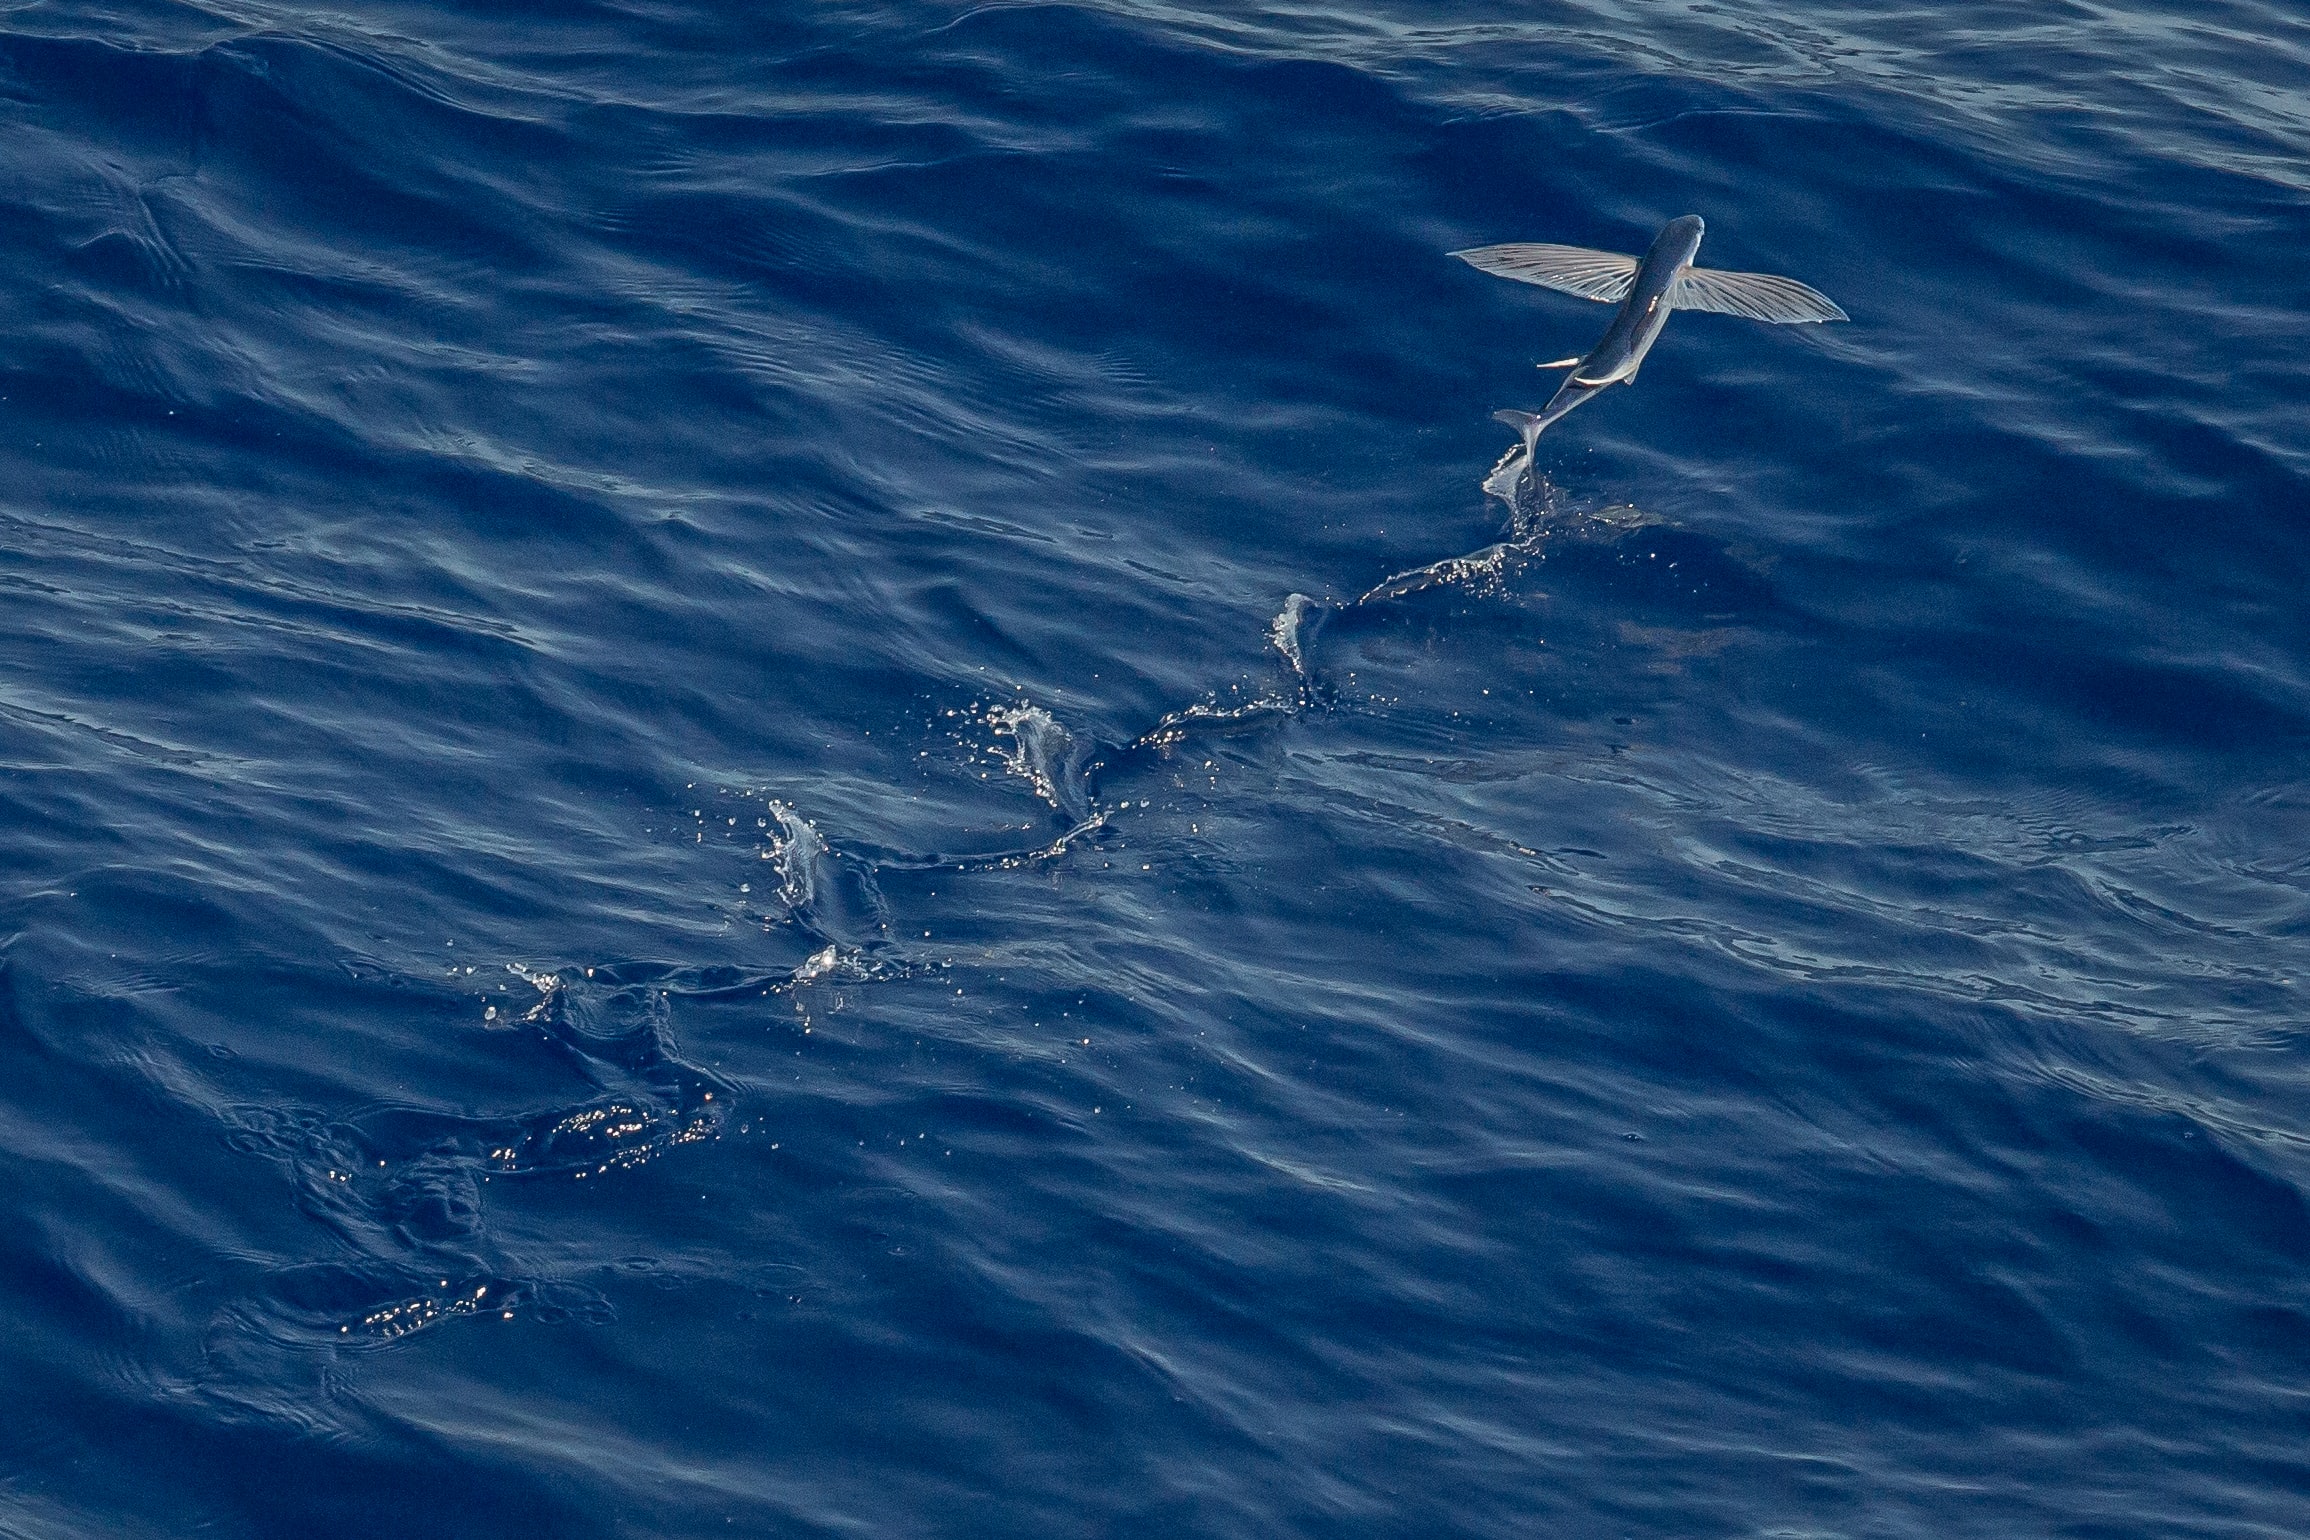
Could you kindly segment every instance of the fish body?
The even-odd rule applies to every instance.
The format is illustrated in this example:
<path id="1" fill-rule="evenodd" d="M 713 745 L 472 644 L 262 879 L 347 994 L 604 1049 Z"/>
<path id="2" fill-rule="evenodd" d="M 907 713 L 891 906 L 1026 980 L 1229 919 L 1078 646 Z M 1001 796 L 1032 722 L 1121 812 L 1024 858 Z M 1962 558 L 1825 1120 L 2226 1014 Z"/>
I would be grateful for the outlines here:
<path id="1" fill-rule="evenodd" d="M 1661 335 L 1671 309 L 1666 297 L 1697 253 L 1706 226 L 1698 215 L 1676 217 L 1663 227 L 1636 268 L 1628 294 L 1601 340 L 1573 367 L 1564 388 L 1594 389 L 1617 383 L 1633 383 L 1644 358 Z"/>
<path id="2" fill-rule="evenodd" d="M 1703 269 L 1692 265 L 1706 229 L 1701 216 L 1685 214 L 1666 223 L 1642 258 L 1578 247 L 1533 243 L 1466 249 L 1452 254 L 1485 272 L 1619 305 L 1611 325 L 1589 353 L 1542 367 L 1569 367 L 1568 377 L 1538 414 L 1504 411 L 1495 415 L 1524 434 L 1527 457 L 1539 432 L 1610 385 L 1632 383 L 1674 309 L 1697 309 L 1777 323 L 1842 321 L 1850 318 L 1831 300 L 1797 281 L 1772 275 Z"/>

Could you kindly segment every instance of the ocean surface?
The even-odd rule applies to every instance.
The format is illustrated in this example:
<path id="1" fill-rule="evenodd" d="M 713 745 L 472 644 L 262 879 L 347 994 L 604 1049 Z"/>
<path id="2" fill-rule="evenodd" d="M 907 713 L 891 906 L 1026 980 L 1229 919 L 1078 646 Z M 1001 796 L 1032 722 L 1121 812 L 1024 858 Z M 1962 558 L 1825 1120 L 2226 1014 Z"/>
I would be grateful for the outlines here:
<path id="1" fill-rule="evenodd" d="M 990 5 L 43 0 L 0 8 L 0 1150 L 0 1535 L 62 1537 L 2279 1537 L 2310 1529 L 2310 15 L 2287 0 L 1340 0 Z M 1505 465 L 1496 408 L 1536 408 L 1611 312 L 1452 261 L 1458 247 L 1544 240 L 1633 252 L 1684 212 L 1707 218 L 1703 264 L 1797 277 L 1851 312 L 1825 328 L 1679 314 L 1644 367 Z"/>

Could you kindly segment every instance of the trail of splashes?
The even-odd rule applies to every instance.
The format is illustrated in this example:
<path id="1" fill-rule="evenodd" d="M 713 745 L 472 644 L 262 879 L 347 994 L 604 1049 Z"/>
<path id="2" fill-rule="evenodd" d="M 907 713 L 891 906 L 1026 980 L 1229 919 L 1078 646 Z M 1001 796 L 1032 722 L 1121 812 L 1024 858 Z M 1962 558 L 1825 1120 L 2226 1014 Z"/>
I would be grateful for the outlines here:
<path id="1" fill-rule="evenodd" d="M 1009 743 L 992 746 L 1003 764 L 1065 821 L 1061 833 L 1043 845 L 971 852 L 904 851 L 845 842 L 846 855 L 837 856 L 812 824 L 790 805 L 770 800 L 779 828 L 764 856 L 776 862 L 778 896 L 794 923 L 821 944 L 801 966 L 785 976 L 717 980 L 708 991 L 767 993 L 807 984 L 839 971 L 867 974 L 890 962 L 888 915 L 874 878 L 888 871 L 1012 869 L 1055 859 L 1104 828 L 1111 814 L 1095 804 L 1093 772 L 1198 736 L 1256 732 L 1300 715 L 1327 697 L 1307 654 L 1315 636 L 1330 617 L 1449 584 L 1500 592 L 1518 562 L 1539 556 L 1550 537 L 1567 532 L 1553 487 L 1535 472 L 1521 443 L 1511 447 L 1482 482 L 1482 491 L 1508 506 L 1508 538 L 1478 550 L 1392 576 L 1347 604 L 1333 604 L 1293 591 L 1267 627 L 1267 638 L 1289 673 L 1290 688 L 1226 706 L 1212 698 L 1169 712 L 1144 734 L 1098 756 L 1043 707 L 1025 700 L 986 710 L 981 721 Z M 1604 517 L 1592 521 L 1606 526 L 1629 523 Z M 856 925 L 857 909 L 874 923 Z M 882 959 L 870 964 L 862 945 Z"/>
<path id="2" fill-rule="evenodd" d="M 1293 685 L 1289 694 L 1263 694 L 1240 704 L 1223 706 L 1214 701 L 1197 702 L 1169 713 L 1125 748 L 1125 753 L 1172 747 L 1194 735 L 1239 733 L 1299 715 L 1317 700 L 1317 685 L 1307 663 L 1305 647 L 1330 611 L 1330 606 L 1294 591 L 1268 626 L 1268 640 L 1290 671 Z"/>
<path id="3" fill-rule="evenodd" d="M 658 1022 L 674 993 L 701 1000 L 787 993 L 822 981 L 879 977 L 910 971 L 903 957 L 867 955 L 888 943 L 849 923 L 861 906 L 881 912 L 872 874 L 878 866 L 1009 869 L 1055 858 L 1104 826 L 1109 814 L 1095 806 L 1083 744 L 1046 709 L 1024 701 L 988 711 L 984 722 L 1010 744 L 997 750 L 1006 766 L 1067 821 L 1065 830 L 1044 846 L 954 857 L 836 856 L 816 827 L 791 804 L 767 802 L 778 827 L 763 855 L 774 863 L 778 899 L 818 945 L 802 964 L 780 975 L 604 969 L 600 981 L 509 964 L 541 997 L 517 1022 L 542 1029 L 577 1055 L 602 1094 L 533 1119 L 467 1119 L 446 1127 L 332 1129 L 301 1161 L 320 1170 L 313 1182 L 348 1235 L 387 1236 L 395 1193 L 354 1193 L 350 1172 L 370 1173 L 374 1151 L 397 1131 L 410 1148 L 455 1146 L 455 1163 L 500 1175 L 559 1175 L 585 1181 L 642 1164 L 676 1146 L 715 1138 L 730 1105 L 707 1088 L 720 1082 L 673 1057 Z M 1167 748 L 1197 734 L 1254 731 L 1299 715 L 1322 698 L 1308 649 L 1327 617 L 1446 584 L 1501 583 L 1515 559 L 1534 554 L 1557 528 L 1552 496 L 1518 445 L 1486 477 L 1484 491 L 1509 505 L 1509 538 L 1388 579 L 1344 607 L 1292 592 L 1268 626 L 1267 639 L 1289 672 L 1290 689 L 1227 707 L 1207 700 L 1170 713 L 1122 752 Z M 385 1343 L 456 1316 L 523 1307 L 552 1285 L 505 1277 L 475 1255 L 456 1257 L 480 1273 L 453 1287 L 447 1275 L 432 1289 L 395 1288 L 385 1278 L 345 1292 L 366 1306 L 355 1313 L 333 1298 L 306 1323 L 316 1338 L 362 1336 Z M 598 991 L 646 1006 L 640 1032 L 624 1022 L 593 1024 L 584 995 Z M 378 1260 L 404 1269 L 459 1248 L 438 1242 Z"/>
<path id="4" fill-rule="evenodd" d="M 1027 700 L 986 710 L 984 724 L 1010 743 L 994 747 L 1005 768 L 1022 779 L 1067 823 L 1058 837 L 1041 846 L 969 853 L 853 849 L 867 881 L 876 870 L 1005 869 L 1053 859 L 1104 827 L 1110 814 L 1094 805 L 1091 772 L 1139 753 L 1168 748 L 1195 736 L 1253 731 L 1298 716 L 1323 699 L 1323 689 L 1309 662 L 1307 648 L 1330 616 L 1443 585 L 1480 583 L 1497 592 L 1518 560 L 1535 555 L 1559 523 L 1554 489 L 1534 471 L 1521 443 L 1503 456 L 1482 483 L 1483 490 L 1508 505 L 1510 537 L 1480 550 L 1395 575 L 1343 607 L 1293 591 L 1268 626 L 1268 641 L 1289 671 L 1292 689 L 1229 705 L 1206 699 L 1168 713 L 1145 733 L 1098 759 L 1046 709 Z M 773 853 L 781 876 L 780 896 L 801 923 L 819 933 L 810 915 L 821 894 L 817 876 L 833 860 L 818 832 L 789 806 L 771 802 L 784 834 Z"/>

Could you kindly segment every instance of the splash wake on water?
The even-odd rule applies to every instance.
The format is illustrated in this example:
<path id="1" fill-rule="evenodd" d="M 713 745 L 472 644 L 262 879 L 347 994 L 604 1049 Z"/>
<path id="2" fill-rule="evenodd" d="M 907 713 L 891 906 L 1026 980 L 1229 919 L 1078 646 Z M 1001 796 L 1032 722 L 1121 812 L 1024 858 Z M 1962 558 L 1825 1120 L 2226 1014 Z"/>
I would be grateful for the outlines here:
<path id="1" fill-rule="evenodd" d="M 765 925 L 791 924 L 822 944 L 801 966 L 777 977 L 777 988 L 813 982 L 847 966 L 856 977 L 902 975 L 905 967 L 878 877 L 894 872 L 1011 870 L 1057 859 L 1107 830 L 1115 810 L 1100 803 L 1100 778 L 1128 772 L 1136 756 L 1171 750 L 1198 736 L 1254 733 L 1322 708 L 1331 699 L 1309 652 L 1326 626 L 1432 590 L 1456 589 L 1482 599 L 1518 595 L 1515 578 L 1555 542 L 1603 546 L 1658 522 L 1626 507 L 1574 513 L 1562 493 L 1528 465 L 1524 448 L 1517 444 L 1483 480 L 1481 490 L 1504 503 L 1509 525 L 1500 541 L 1393 575 L 1343 604 L 1291 592 L 1268 626 L 1267 641 L 1288 672 L 1286 686 L 1226 704 L 1210 697 L 1165 712 L 1151 728 L 1122 742 L 1103 747 L 1080 738 L 1045 708 L 1026 699 L 967 711 L 997 738 L 991 749 L 1003 769 L 1026 785 L 1060 820 L 1060 832 L 1042 843 L 971 851 L 904 851 L 847 840 L 839 850 L 795 806 L 773 797 L 764 801 L 776 826 L 759 854 L 772 863 L 782 913 L 759 916 Z M 508 965 L 548 996 L 521 1020 L 532 1021 L 553 1002 L 559 980 Z M 714 987 L 741 993 L 766 987 L 766 978 L 747 976 Z"/>
<path id="2" fill-rule="evenodd" d="M 907 944 L 881 889 L 892 873 L 1003 872 L 1055 862 L 1106 837 L 1118 810 L 1103 782 L 1125 793 L 1140 764 L 1155 765 L 1192 738 L 1261 732 L 1325 709 L 1331 701 L 1315 651 L 1326 631 L 1432 590 L 1455 589 L 1478 599 L 1519 596 L 1518 576 L 1557 543 L 1608 544 L 1654 522 L 1625 509 L 1581 515 L 1524 463 L 1520 446 L 1483 481 L 1509 516 L 1501 541 L 1394 575 L 1343 604 L 1291 592 L 1268 626 L 1267 641 L 1284 677 L 1246 701 L 1191 701 L 1125 742 L 1092 744 L 1031 700 L 971 708 L 970 718 L 994 734 L 990 752 L 1060 823 L 1054 836 L 1029 844 L 965 851 L 901 851 L 827 836 L 791 801 L 764 795 L 758 858 L 769 865 L 771 907 L 745 910 L 766 930 L 793 929 L 812 948 L 798 965 L 765 971 L 628 962 L 539 969 L 514 961 L 504 967 L 538 996 L 521 1011 L 483 992 L 485 1028 L 526 1030 L 589 1081 L 593 1092 L 575 1103 L 509 1118 L 380 1108 L 348 1119 L 292 1109 L 236 1111 L 236 1146 L 286 1164 L 309 1211 L 346 1239 L 362 1260 L 304 1272 L 282 1286 L 219 1309 L 269 1341 L 323 1347 L 338 1339 L 382 1344 L 455 1320 L 544 1311 L 562 1317 L 598 1308 L 584 1281 L 477 1242 L 478 1182 L 548 1178 L 582 1182 L 636 1169 L 682 1145 L 723 1138 L 731 1088 L 675 1052 L 669 1036 L 672 1000 L 708 1003 L 791 995 L 803 1034 L 821 1019 L 804 997 L 817 990 L 937 976 L 945 966 L 939 950 Z"/>

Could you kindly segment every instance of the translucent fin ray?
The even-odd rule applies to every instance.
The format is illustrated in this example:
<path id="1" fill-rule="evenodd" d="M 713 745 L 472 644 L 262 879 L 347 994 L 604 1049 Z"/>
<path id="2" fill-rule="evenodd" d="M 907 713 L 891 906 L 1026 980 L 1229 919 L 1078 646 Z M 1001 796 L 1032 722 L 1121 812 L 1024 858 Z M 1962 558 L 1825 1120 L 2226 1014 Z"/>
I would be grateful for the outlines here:
<path id="1" fill-rule="evenodd" d="M 1639 264 L 1636 258 L 1622 254 L 1572 246 L 1542 243 L 1514 243 L 1462 250 L 1451 254 L 1488 273 L 1602 302 L 1617 303 L 1627 297 Z"/>
<path id="2" fill-rule="evenodd" d="M 1695 268 L 1687 268 L 1668 289 L 1665 299 L 1674 308 L 1733 315 L 1778 324 L 1843 321 L 1850 317 L 1828 297 L 1795 280 L 1774 275 Z"/>

